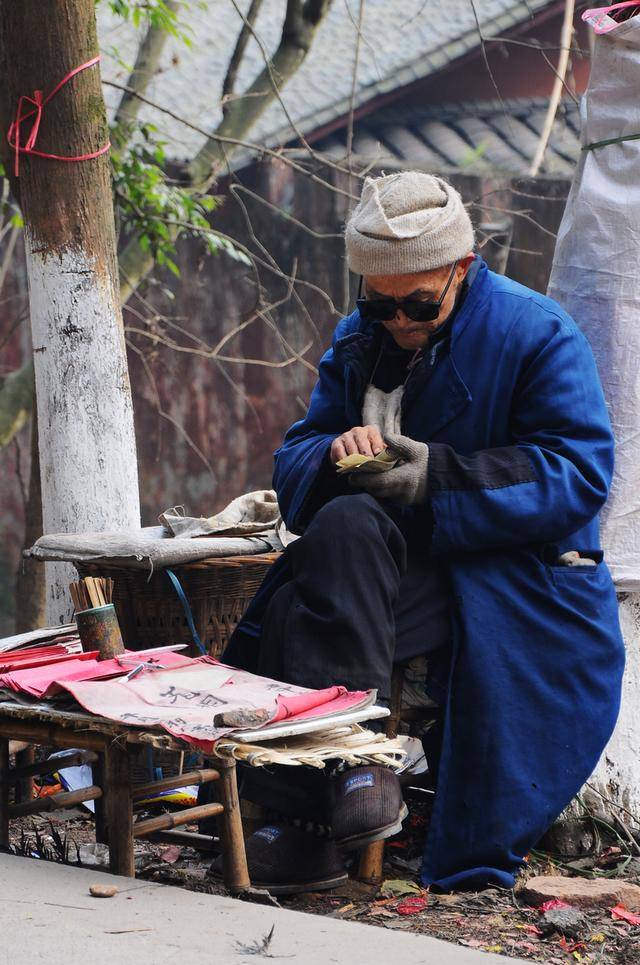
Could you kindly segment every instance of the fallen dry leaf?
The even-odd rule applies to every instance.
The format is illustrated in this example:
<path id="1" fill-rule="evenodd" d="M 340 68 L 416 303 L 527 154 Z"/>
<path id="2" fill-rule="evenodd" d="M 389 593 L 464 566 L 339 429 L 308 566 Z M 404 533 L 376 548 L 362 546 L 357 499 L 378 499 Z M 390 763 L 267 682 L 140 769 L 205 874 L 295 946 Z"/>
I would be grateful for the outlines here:
<path id="1" fill-rule="evenodd" d="M 640 925 L 640 915 L 634 914 L 630 912 L 622 905 L 616 905 L 611 911 L 611 915 L 612 919 L 621 920 L 633 925 Z"/>
<path id="2" fill-rule="evenodd" d="M 353 902 L 347 904 L 336 910 L 335 914 L 340 915 L 344 914 L 354 908 L 355 906 Z"/>
<path id="3" fill-rule="evenodd" d="M 411 880 L 397 879 L 389 879 L 384 881 L 379 892 L 385 896 L 402 897 L 406 895 L 422 895 L 423 889 L 417 884 Z"/>

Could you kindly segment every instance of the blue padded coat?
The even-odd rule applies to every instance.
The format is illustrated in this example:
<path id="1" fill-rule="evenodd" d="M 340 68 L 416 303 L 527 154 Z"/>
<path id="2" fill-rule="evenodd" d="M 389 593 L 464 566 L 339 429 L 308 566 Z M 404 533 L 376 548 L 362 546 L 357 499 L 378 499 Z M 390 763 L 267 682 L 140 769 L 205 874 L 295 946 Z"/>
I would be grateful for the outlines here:
<path id="1" fill-rule="evenodd" d="M 607 497 L 613 466 L 612 434 L 595 364 L 587 341 L 570 318 L 554 301 L 492 272 L 477 258 L 470 288 L 452 323 L 450 337 L 434 345 L 407 386 L 403 406 L 403 433 L 429 445 L 428 513 L 421 514 L 426 550 L 439 560 L 450 582 L 454 610 L 452 655 L 444 680 L 444 733 L 434 810 L 425 848 L 422 881 L 448 889 L 496 884 L 511 887 L 527 853 L 589 777 L 612 732 L 618 714 L 624 659 L 614 588 L 599 545 L 598 514 Z M 363 323 L 357 311 L 338 323 L 330 349 L 325 353 L 306 417 L 292 426 L 276 455 L 274 484 L 288 528 L 301 533 L 314 511 L 333 494 L 320 484 L 333 438 L 361 422 L 362 397 L 380 344 L 380 325 Z M 271 594 L 287 577 L 286 568 L 276 565 L 251 607 L 225 659 L 249 665 L 246 643 L 260 634 L 260 617 Z M 585 551 L 598 561 L 596 566 L 568 567 L 556 564 L 565 550 Z"/>

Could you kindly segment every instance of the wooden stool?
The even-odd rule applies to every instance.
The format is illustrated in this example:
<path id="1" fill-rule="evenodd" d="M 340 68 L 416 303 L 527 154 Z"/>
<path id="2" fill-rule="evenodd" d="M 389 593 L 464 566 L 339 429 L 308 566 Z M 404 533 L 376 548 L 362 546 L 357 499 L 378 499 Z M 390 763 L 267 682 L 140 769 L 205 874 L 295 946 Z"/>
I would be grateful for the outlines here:
<path id="1" fill-rule="evenodd" d="M 114 874 L 135 877 L 134 840 L 140 838 L 173 842 L 210 851 L 212 842 L 211 837 L 173 829 L 211 816 L 218 815 L 222 849 L 224 882 L 232 893 L 242 892 L 250 887 L 237 789 L 235 760 L 217 755 L 210 758 L 212 766 L 137 786 L 131 784 L 127 736 L 133 744 L 138 735 L 129 733 L 120 738 L 89 731 L 78 731 L 37 721 L 0 719 L 0 847 L 9 845 L 9 820 L 14 817 L 43 813 L 93 800 L 96 807 L 96 839 L 109 845 L 109 869 Z M 9 788 L 33 776 L 49 774 L 64 766 L 90 762 L 94 768 L 94 783 L 88 787 L 69 792 L 61 792 L 39 799 L 9 804 Z M 218 801 L 133 822 L 134 803 L 161 791 L 218 781 Z M 35 743 L 76 749 L 64 755 L 14 768 L 9 768 L 9 739 L 28 740 Z"/>

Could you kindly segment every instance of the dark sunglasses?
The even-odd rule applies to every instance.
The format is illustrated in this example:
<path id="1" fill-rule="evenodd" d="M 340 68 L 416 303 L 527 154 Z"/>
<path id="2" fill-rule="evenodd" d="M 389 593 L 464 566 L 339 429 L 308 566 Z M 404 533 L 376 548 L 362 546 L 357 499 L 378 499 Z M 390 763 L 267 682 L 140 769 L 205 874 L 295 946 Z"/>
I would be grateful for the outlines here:
<path id="1" fill-rule="evenodd" d="M 413 297 L 398 300 L 391 298 L 369 298 L 357 297 L 356 304 L 362 319 L 369 322 L 378 321 L 390 321 L 394 319 L 398 311 L 402 311 L 411 321 L 422 322 L 435 321 L 438 317 L 442 303 L 452 283 L 458 262 L 456 261 L 453 266 L 445 287 L 437 301 L 428 301 Z M 360 281 L 359 296 L 362 286 L 362 277 Z"/>

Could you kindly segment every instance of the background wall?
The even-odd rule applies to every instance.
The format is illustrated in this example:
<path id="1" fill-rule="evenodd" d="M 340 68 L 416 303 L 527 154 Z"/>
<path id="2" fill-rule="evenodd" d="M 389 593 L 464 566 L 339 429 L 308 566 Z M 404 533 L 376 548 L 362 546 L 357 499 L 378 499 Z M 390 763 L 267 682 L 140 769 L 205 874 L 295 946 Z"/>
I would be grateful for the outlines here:
<path id="1" fill-rule="evenodd" d="M 164 508 L 183 503 L 189 513 L 210 515 L 243 491 L 270 486 L 273 453 L 288 426 L 304 414 L 316 374 L 299 362 L 276 367 L 302 350 L 309 364 L 315 367 L 341 314 L 352 306 L 357 280 L 346 276 L 341 235 L 347 211 L 347 198 L 321 186 L 277 160 L 253 165 L 219 189 L 226 199 L 211 219 L 216 228 L 245 244 L 262 262 L 256 271 L 224 254 L 207 258 L 200 238 L 182 240 L 178 249 L 179 279 L 167 273 L 132 297 L 124 317 L 132 347 L 129 356 L 134 399 L 144 525 L 151 525 Z M 493 267 L 538 290 L 545 290 L 568 182 L 541 178 L 534 181 L 459 175 L 453 179 L 470 205 L 485 257 Z M 12 632 L 14 621 L 14 584 L 24 537 L 24 498 L 29 478 L 30 428 L 27 424 L 12 445 L 0 453 L 0 636 Z M 0 308 L 2 374 L 20 366 L 30 351 L 28 318 L 19 325 L 28 308 L 23 258 L 18 251 Z M 203 345 L 212 346 L 243 323 L 256 305 L 259 284 L 264 305 L 280 302 L 225 343 L 223 354 L 237 358 L 267 360 L 268 366 L 210 360 Z M 322 174 L 340 188 L 347 188 L 344 177 L 329 170 Z M 184 351 L 166 346 L 167 337 L 176 340 Z"/>

